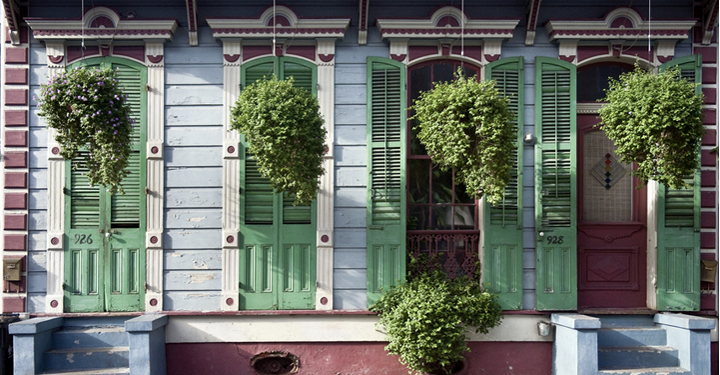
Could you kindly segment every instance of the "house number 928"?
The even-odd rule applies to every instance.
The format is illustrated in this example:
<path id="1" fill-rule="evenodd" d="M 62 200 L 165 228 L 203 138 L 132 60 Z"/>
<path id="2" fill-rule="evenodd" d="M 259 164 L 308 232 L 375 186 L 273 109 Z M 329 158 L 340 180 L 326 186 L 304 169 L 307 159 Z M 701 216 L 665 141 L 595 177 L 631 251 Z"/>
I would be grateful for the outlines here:
<path id="1" fill-rule="evenodd" d="M 563 244 L 563 236 L 548 236 L 547 238 L 548 244 Z"/>
<path id="2" fill-rule="evenodd" d="M 74 236 L 75 240 L 75 244 L 91 244 L 94 242 L 93 241 L 90 234 L 75 234 Z"/>

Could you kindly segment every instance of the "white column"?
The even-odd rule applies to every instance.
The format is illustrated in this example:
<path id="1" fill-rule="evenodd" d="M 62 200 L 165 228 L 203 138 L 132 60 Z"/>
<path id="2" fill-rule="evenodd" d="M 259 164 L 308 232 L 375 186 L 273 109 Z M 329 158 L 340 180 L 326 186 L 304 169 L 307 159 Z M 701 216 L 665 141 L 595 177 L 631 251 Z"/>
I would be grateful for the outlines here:
<path id="1" fill-rule="evenodd" d="M 65 160 L 60 154 L 60 146 L 55 140 L 55 133 L 54 129 L 48 129 L 48 143 L 47 152 L 48 162 L 48 180 L 47 184 L 48 204 L 47 227 L 47 288 L 45 313 L 63 313 L 63 304 L 64 294 L 63 290 L 64 272 L 64 196 L 63 191 L 65 179 Z M 47 42 L 46 49 L 49 79 L 63 72 L 66 66 L 65 49 L 64 42 L 53 43 Z"/>
<path id="2" fill-rule="evenodd" d="M 239 256 L 240 196 L 240 185 L 239 132 L 230 129 L 230 110 L 237 100 L 240 94 L 242 51 L 241 39 L 223 40 L 223 85 L 223 122 L 225 131 L 223 135 L 223 203 L 222 226 L 223 241 L 222 254 L 222 268 L 221 272 L 222 284 L 221 299 L 220 306 L 223 311 L 233 311 L 239 309 Z"/>
<path id="3" fill-rule="evenodd" d="M 315 306 L 317 310 L 333 310 L 333 236 L 334 200 L 334 99 L 334 68 L 335 38 L 331 39 L 318 39 L 316 60 L 317 66 L 317 80 L 318 86 L 317 95 L 320 107 L 320 112 L 324 119 L 324 125 L 327 132 L 326 144 L 327 150 L 323 163 L 325 173 L 320 180 L 320 187 L 317 197 L 316 275 L 317 281 Z"/>
<path id="4" fill-rule="evenodd" d="M 163 43 L 153 42 L 147 42 L 146 47 L 147 87 L 147 109 L 146 113 L 147 125 L 146 160 L 147 158 L 146 181 L 147 192 L 146 197 L 146 278 L 145 311 L 156 312 L 163 310 L 163 234 L 164 168 L 163 147 L 164 141 L 164 48 Z M 163 56 L 158 62 L 151 62 L 149 56 L 153 56 L 153 60 L 157 61 L 157 56 Z"/>

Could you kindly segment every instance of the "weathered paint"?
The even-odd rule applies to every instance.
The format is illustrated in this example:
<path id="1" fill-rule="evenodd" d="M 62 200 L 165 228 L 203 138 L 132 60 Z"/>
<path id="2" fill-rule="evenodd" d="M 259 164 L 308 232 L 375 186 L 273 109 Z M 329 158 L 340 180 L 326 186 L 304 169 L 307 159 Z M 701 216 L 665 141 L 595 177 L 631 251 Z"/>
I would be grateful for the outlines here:
<path id="1" fill-rule="evenodd" d="M 346 343 L 246 343 L 168 344 L 166 348 L 168 374 L 220 375 L 231 374 L 250 374 L 255 372 L 250 366 L 250 360 L 254 355 L 268 351 L 282 351 L 291 353 L 299 358 L 300 366 L 297 374 L 358 374 L 407 375 L 409 370 L 398 361 L 398 357 L 388 355 L 384 350 L 385 342 L 365 343 Z M 551 360 L 552 344 L 543 342 L 529 343 L 493 343 L 471 342 L 469 346 L 471 351 L 466 354 L 465 369 L 457 375 L 491 374 L 496 375 L 551 375 Z"/>

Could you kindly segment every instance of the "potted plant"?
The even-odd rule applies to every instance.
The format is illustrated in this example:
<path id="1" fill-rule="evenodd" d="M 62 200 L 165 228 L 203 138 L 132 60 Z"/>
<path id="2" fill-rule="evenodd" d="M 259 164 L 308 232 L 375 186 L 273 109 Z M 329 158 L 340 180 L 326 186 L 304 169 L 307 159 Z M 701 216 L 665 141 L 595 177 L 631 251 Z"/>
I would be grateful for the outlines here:
<path id="1" fill-rule="evenodd" d="M 699 154 L 702 138 L 704 134 L 702 106 L 703 102 L 703 94 L 696 94 L 696 84 L 681 78 L 678 70 L 673 68 L 654 74 L 636 65 L 633 71 L 622 74 L 617 80 L 611 79 L 605 98 L 598 100 L 604 102 L 599 112 L 601 121 L 600 127 L 617 147 L 616 152 L 624 163 L 635 163 L 636 168 L 631 172 L 642 181 L 655 180 L 676 189 L 686 187 L 684 179 L 693 174 L 699 167 Z"/>
<path id="2" fill-rule="evenodd" d="M 121 181 L 129 173 L 127 169 L 131 148 L 131 134 L 133 129 L 130 106 L 117 78 L 117 72 L 110 68 L 97 68 L 78 67 L 53 76 L 46 84 L 41 85 L 40 94 L 38 100 L 39 116 L 44 117 L 48 127 L 56 131 L 55 138 L 60 148 L 60 155 L 69 160 L 74 160 L 82 153 L 82 161 L 74 163 L 73 168 L 77 168 L 77 163 L 82 163 L 88 168 L 87 177 L 91 185 L 105 185 L 111 193 L 122 192 Z"/>
<path id="3" fill-rule="evenodd" d="M 319 179 L 324 172 L 322 164 L 325 147 L 326 131 L 323 127 L 323 120 L 319 113 L 319 104 L 316 98 L 308 91 L 294 86 L 294 79 L 279 80 L 273 76 L 269 79 L 259 80 L 243 90 L 231 112 L 231 128 L 237 130 L 244 135 L 249 143 L 249 151 L 257 161 L 260 173 L 270 180 L 270 184 L 276 192 L 286 192 L 295 196 L 295 204 L 309 205 L 315 197 L 319 188 Z"/>
<path id="4" fill-rule="evenodd" d="M 504 190 L 510 179 L 511 157 L 516 136 L 511 123 L 513 116 L 509 108 L 509 99 L 494 88 L 494 81 L 478 81 L 477 77 L 465 77 L 459 69 L 453 82 L 435 83 L 433 89 L 422 93 L 412 106 L 415 111 L 413 118 L 419 120 L 417 137 L 425 147 L 432 161 L 444 170 L 454 169 L 457 177 L 465 184 L 468 195 L 479 198 L 484 195 L 489 202 L 496 203 L 502 199 Z"/>
<path id="5" fill-rule="evenodd" d="M 401 362 L 417 374 L 450 374 L 464 358 L 463 354 L 469 350 L 466 331 L 473 328 L 477 332 L 487 333 L 489 329 L 498 325 L 502 318 L 502 310 L 497 300 L 497 295 L 484 291 L 477 275 L 458 277 L 451 281 L 439 265 L 427 264 L 427 258 L 421 257 L 411 259 L 407 280 L 390 288 L 369 310 L 379 313 L 380 319 L 377 325 L 386 332 L 389 343 L 385 348 L 391 355 L 398 355 Z"/>

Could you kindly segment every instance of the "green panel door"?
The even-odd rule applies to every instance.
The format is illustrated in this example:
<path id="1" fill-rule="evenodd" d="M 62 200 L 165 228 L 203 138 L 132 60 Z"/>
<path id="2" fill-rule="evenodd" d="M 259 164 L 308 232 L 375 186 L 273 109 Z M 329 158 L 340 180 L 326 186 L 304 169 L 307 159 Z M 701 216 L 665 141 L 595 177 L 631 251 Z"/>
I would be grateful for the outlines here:
<path id="1" fill-rule="evenodd" d="M 522 198 L 523 128 L 522 123 L 523 93 L 523 57 L 513 57 L 498 60 L 487 65 L 486 70 L 486 79 L 496 81 L 495 87 L 510 99 L 510 107 L 515 116 L 513 125 L 517 135 L 512 158 L 511 180 L 505 190 L 503 200 L 495 205 L 485 202 L 483 225 L 484 252 L 483 267 L 483 278 L 488 290 L 499 295 L 499 302 L 504 310 L 522 310 L 522 255 L 523 247 L 522 224 Z"/>
<path id="2" fill-rule="evenodd" d="M 700 305 L 700 171 L 684 179 L 689 186 L 685 189 L 672 189 L 664 185 L 659 186 L 657 210 L 657 251 L 657 311 L 699 311 Z M 676 66 L 680 71 L 681 77 L 695 83 L 701 83 L 701 56 L 693 55 L 673 60 L 661 66 L 661 70 Z M 696 93 L 700 92 L 699 84 L 696 88 Z"/>
<path id="3" fill-rule="evenodd" d="M 240 308 L 264 310 L 275 309 L 314 309 L 316 271 L 316 204 L 293 206 L 294 197 L 286 194 L 274 194 L 268 179 L 260 174 L 257 163 L 248 151 L 248 142 L 241 136 L 241 220 L 240 230 L 243 243 L 240 250 Z M 315 94 L 316 72 L 314 65 L 292 58 L 269 58 L 259 59 L 242 67 L 243 88 L 260 79 L 268 78 L 274 74 L 281 80 L 293 75 L 296 87 L 303 88 Z"/>
<path id="4" fill-rule="evenodd" d="M 386 58 L 369 57 L 367 61 L 368 133 L 368 185 L 367 224 L 367 285 L 368 307 L 380 298 L 382 291 L 405 277 L 406 245 L 405 233 L 406 229 L 405 149 L 406 135 L 405 105 L 406 95 L 405 79 L 406 73 L 404 65 Z"/>
<path id="5" fill-rule="evenodd" d="M 66 162 L 66 176 L 65 225 L 66 229 L 65 248 L 65 309 L 70 312 L 125 311 L 144 311 L 145 275 L 145 230 L 146 226 L 145 165 L 145 133 L 146 71 L 143 66 L 111 58 L 88 59 L 81 64 L 89 66 L 108 66 L 119 68 L 118 76 L 131 107 L 135 124 L 132 135 L 133 145 L 128 167 L 130 174 L 122 180 L 123 194 L 119 193 L 112 195 L 103 187 L 90 187 L 82 164 L 83 154 L 74 160 Z"/>
<path id="6" fill-rule="evenodd" d="M 536 263 L 536 302 L 538 310 L 575 310 L 577 305 L 576 197 L 576 69 L 574 65 L 558 59 L 539 57 L 535 59 L 535 123 L 537 143 L 535 147 L 535 186 Z"/>

